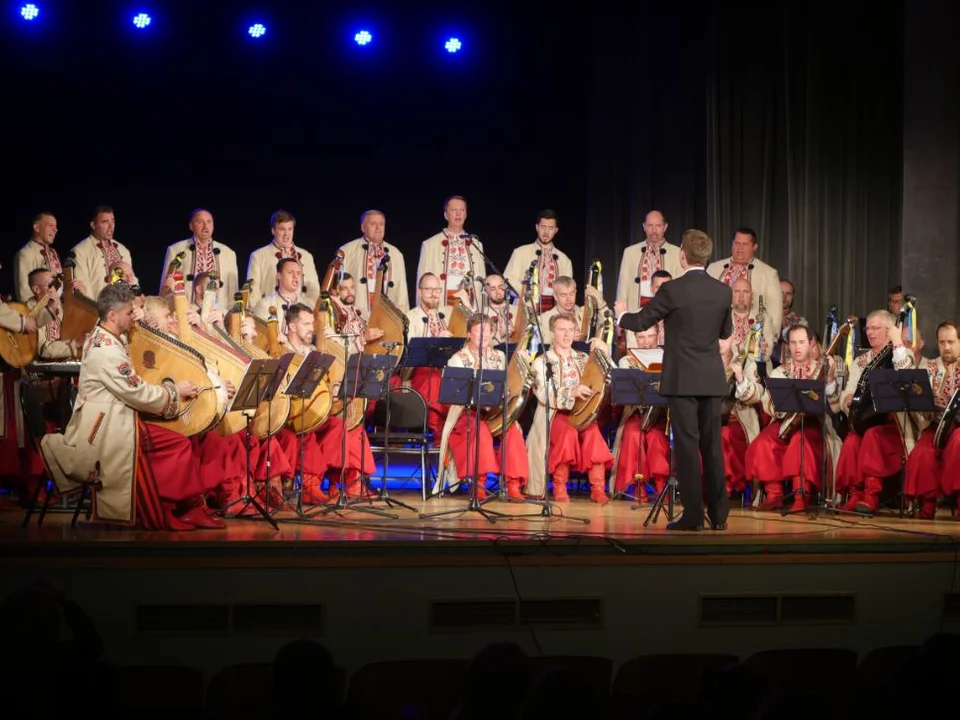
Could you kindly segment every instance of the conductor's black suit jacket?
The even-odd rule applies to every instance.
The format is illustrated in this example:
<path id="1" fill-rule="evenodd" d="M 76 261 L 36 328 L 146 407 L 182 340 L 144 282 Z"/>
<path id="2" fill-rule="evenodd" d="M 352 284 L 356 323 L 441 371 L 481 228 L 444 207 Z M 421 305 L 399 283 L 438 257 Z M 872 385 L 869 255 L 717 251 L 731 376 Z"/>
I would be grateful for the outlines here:
<path id="1" fill-rule="evenodd" d="M 620 328 L 631 331 L 643 331 L 663 320 L 665 342 L 662 374 L 659 391 L 662 396 L 722 397 L 728 392 L 722 360 L 719 353 L 718 340 L 728 338 L 732 331 L 731 310 L 732 292 L 730 287 L 711 277 L 703 269 L 691 268 L 678 278 L 662 285 L 649 303 L 638 312 L 624 313 L 620 319 Z"/>

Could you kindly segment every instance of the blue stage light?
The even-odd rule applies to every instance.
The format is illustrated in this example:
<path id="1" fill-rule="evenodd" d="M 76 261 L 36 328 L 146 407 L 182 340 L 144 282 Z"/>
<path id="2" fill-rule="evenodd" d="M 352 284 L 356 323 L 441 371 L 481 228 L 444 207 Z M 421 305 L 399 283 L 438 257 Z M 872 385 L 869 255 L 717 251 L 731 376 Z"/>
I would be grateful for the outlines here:
<path id="1" fill-rule="evenodd" d="M 460 40 L 454 37 L 447 40 L 444 46 L 448 53 L 455 53 L 462 49 L 462 44 Z"/>
<path id="2" fill-rule="evenodd" d="M 355 34 L 354 39 L 357 44 L 361 46 L 365 46 L 372 42 L 372 35 L 369 31 L 365 30 L 361 30 Z"/>
<path id="3" fill-rule="evenodd" d="M 148 14 L 144 13 L 138 13 L 132 20 L 133 24 L 137 29 L 142 30 L 147 28 L 152 22 L 152 18 Z"/>
<path id="4" fill-rule="evenodd" d="M 39 8 L 33 2 L 22 6 L 20 13 L 24 20 L 31 21 L 36 19 L 39 14 Z"/>
<path id="5" fill-rule="evenodd" d="M 258 39 L 263 36 L 266 32 L 266 28 L 262 23 L 257 23 L 253 25 L 247 30 L 249 34 L 253 39 Z"/>

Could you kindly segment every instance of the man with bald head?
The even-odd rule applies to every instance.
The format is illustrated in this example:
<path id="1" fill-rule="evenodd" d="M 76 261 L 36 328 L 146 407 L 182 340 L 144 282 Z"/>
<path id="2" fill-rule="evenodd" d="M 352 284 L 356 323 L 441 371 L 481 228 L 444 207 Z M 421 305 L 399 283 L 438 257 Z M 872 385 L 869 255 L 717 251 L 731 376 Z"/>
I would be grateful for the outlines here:
<path id="1" fill-rule="evenodd" d="M 407 312 L 410 306 L 406 275 L 405 259 L 399 248 L 385 241 L 385 214 L 379 210 L 372 209 L 363 212 L 360 218 L 361 237 L 342 245 L 340 249 L 344 254 L 343 266 L 346 272 L 356 278 L 358 283 L 355 305 L 367 318 L 376 285 L 377 271 L 384 255 L 388 259 L 385 272 L 385 294 L 401 311 Z"/>
<path id="2" fill-rule="evenodd" d="M 744 277 L 750 282 L 753 289 L 753 303 L 751 312 L 755 318 L 758 313 L 761 299 L 775 329 L 780 328 L 782 319 L 782 294 L 779 275 L 776 269 L 756 258 L 758 239 L 755 231 L 746 227 L 736 229 L 733 237 L 731 256 L 710 264 L 706 270 L 709 275 L 731 286 L 739 277 Z M 774 335 L 766 335 L 768 344 L 774 340 Z"/>
<path id="3" fill-rule="evenodd" d="M 645 239 L 626 248 L 622 256 L 616 296 L 616 300 L 626 302 L 629 311 L 633 312 L 650 302 L 654 294 L 653 283 L 656 271 L 667 271 L 674 279 L 684 272 L 680 264 L 680 248 L 666 241 L 665 237 L 668 227 L 666 220 L 660 211 L 652 210 L 647 213 L 643 227 Z"/>
<path id="4" fill-rule="evenodd" d="M 752 327 L 760 319 L 753 315 L 753 290 L 750 282 L 745 277 L 741 277 L 732 284 L 732 298 L 731 315 L 733 327 L 733 344 L 732 349 L 734 357 L 738 357 L 745 349 L 745 345 Z M 766 363 L 770 357 L 771 340 L 776 338 L 776 331 L 771 317 L 767 314 L 763 319 L 759 350 L 760 361 Z"/>
<path id="5" fill-rule="evenodd" d="M 207 273 L 217 278 L 219 285 L 218 305 L 221 312 L 232 307 L 234 295 L 239 289 L 237 262 L 235 252 L 224 244 L 213 239 L 214 227 L 214 219 L 208 210 L 200 208 L 193 211 L 190 216 L 189 225 L 192 234 L 190 238 L 174 243 L 168 247 L 165 254 L 161 278 L 161 293 L 169 293 L 169 288 L 166 281 L 170 264 L 179 253 L 184 253 L 182 264 L 186 297 L 193 297 L 193 281 L 200 273 Z"/>

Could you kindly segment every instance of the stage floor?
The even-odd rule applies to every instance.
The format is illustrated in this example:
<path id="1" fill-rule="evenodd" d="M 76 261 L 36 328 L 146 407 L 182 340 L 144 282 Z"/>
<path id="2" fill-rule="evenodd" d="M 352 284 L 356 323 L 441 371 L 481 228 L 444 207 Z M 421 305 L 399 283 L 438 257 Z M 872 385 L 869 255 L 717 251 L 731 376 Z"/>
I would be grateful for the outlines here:
<path id="1" fill-rule="evenodd" d="M 552 564 L 567 559 L 629 558 L 636 562 L 666 562 L 732 559 L 783 562 L 786 554 L 797 560 L 823 561 L 826 554 L 831 561 L 894 562 L 918 559 L 956 560 L 960 525 L 944 508 L 935 522 L 904 519 L 889 510 L 872 519 L 823 511 L 818 517 L 805 514 L 789 516 L 738 508 L 732 511 L 727 532 L 667 532 L 664 514 L 645 528 L 649 505 L 636 509 L 627 501 L 616 501 L 602 507 L 581 498 L 557 507 L 557 516 L 542 518 L 540 505 L 495 501 L 485 503 L 482 509 L 506 514 L 493 523 L 467 508 L 467 495 L 421 502 L 418 492 L 400 492 L 390 496 L 409 504 L 415 511 L 399 507 L 392 511 L 393 517 L 382 517 L 350 509 L 338 514 L 300 518 L 288 511 L 277 515 L 278 531 L 262 519 L 228 519 L 226 529 L 185 532 L 146 532 L 101 526 L 81 519 L 75 528 L 70 525 L 71 513 L 49 513 L 42 527 L 37 527 L 35 515 L 27 529 L 20 528 L 24 513 L 16 508 L 0 512 L 0 559 L 75 557 L 88 560 L 138 557 L 141 562 L 221 562 L 230 558 L 248 561 L 259 556 L 311 564 L 371 563 L 391 556 L 390 563 L 462 563 L 466 554 L 481 562 L 493 546 L 499 556 L 504 545 L 538 547 L 549 551 L 523 554 Z M 420 519 L 418 512 L 462 511 L 444 517 Z M 357 507 L 384 507 L 377 503 Z"/>

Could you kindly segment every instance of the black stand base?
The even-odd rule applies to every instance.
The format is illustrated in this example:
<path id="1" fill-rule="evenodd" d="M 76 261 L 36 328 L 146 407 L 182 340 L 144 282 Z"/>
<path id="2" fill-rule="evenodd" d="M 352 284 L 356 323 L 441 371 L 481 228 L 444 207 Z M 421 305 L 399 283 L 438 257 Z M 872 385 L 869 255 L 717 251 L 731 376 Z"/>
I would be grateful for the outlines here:
<path id="1" fill-rule="evenodd" d="M 678 486 L 677 478 L 671 475 L 655 501 L 649 512 L 647 517 L 644 521 L 643 526 L 646 527 L 652 522 L 656 522 L 659 514 L 662 510 L 665 512 L 668 522 L 673 522 L 676 518 L 674 497 L 676 489 Z M 632 506 L 630 510 L 636 510 L 642 507 L 639 502 Z M 667 507 L 664 511 L 665 501 Z"/>
<path id="2" fill-rule="evenodd" d="M 262 506 L 257 500 L 255 495 L 251 495 L 249 487 L 241 497 L 229 504 L 218 510 L 216 513 L 226 517 L 231 507 L 236 505 L 240 505 L 240 509 L 229 517 L 233 519 L 249 520 L 254 519 L 262 519 L 268 522 L 274 530 L 279 530 L 279 526 L 269 511 Z M 242 514 L 248 507 L 253 507 L 259 515 L 259 517 Z M 268 483 L 264 482 L 265 490 L 268 496 L 270 491 Z"/>
<path id="3" fill-rule="evenodd" d="M 339 484 L 339 494 L 337 500 L 334 504 L 324 506 L 306 516 L 308 518 L 320 517 L 335 513 L 340 515 L 344 512 L 353 511 L 393 519 L 399 519 L 398 515 L 390 513 L 383 509 L 370 506 L 371 499 L 360 498 L 353 500 L 347 500 L 346 487 L 341 475 L 341 480 Z M 358 482 L 363 486 L 362 475 Z"/>
<path id="4" fill-rule="evenodd" d="M 485 509 L 483 504 L 494 499 L 500 499 L 495 495 L 481 502 L 478 498 L 475 485 L 471 490 L 469 501 L 466 507 L 430 513 L 419 513 L 419 519 L 424 520 L 460 516 L 468 512 L 473 512 L 478 514 L 492 524 L 494 524 L 500 519 L 507 518 L 507 519 L 519 517 L 508 513 L 502 513 Z"/>
<path id="5" fill-rule="evenodd" d="M 369 501 L 372 503 L 384 503 L 389 509 L 402 508 L 414 513 L 418 512 L 416 508 L 399 500 L 396 500 L 389 496 L 387 491 L 386 478 L 384 477 L 381 487 L 376 496 Z"/>

